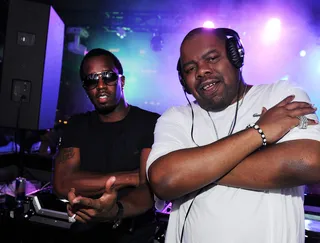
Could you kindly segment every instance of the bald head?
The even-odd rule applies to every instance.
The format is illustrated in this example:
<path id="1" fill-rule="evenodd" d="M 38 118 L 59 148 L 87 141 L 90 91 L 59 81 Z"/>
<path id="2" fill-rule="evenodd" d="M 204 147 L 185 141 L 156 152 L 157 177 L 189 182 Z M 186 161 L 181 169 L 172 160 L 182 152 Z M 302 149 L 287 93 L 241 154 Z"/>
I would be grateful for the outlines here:
<path id="1" fill-rule="evenodd" d="M 184 38 L 181 44 L 181 46 L 183 45 L 185 41 L 189 40 L 200 34 L 211 34 L 217 37 L 222 40 L 226 40 L 227 38 L 227 34 L 225 30 L 226 29 L 220 28 L 216 28 L 218 29 L 209 28 L 199 27 L 190 31 Z"/>

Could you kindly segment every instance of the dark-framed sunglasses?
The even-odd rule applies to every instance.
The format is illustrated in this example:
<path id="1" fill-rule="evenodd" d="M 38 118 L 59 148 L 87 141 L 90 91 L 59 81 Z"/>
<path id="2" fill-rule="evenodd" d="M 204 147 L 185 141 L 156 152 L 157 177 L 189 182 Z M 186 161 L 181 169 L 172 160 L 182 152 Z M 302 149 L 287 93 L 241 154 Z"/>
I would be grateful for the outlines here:
<path id="1" fill-rule="evenodd" d="M 113 85 L 115 85 L 118 79 L 118 78 L 122 76 L 121 74 L 118 74 L 112 71 L 100 71 L 102 72 L 93 73 L 86 76 L 82 81 L 82 85 L 84 89 L 89 90 L 96 88 L 98 86 L 99 78 L 101 77 L 104 83 L 104 84 L 112 86 Z"/>

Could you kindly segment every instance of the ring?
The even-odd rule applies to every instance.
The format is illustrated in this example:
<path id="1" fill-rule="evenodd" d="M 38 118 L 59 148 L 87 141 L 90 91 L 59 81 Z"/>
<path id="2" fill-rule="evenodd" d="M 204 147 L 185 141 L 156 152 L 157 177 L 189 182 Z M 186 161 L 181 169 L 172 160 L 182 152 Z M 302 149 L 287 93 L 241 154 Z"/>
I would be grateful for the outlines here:
<path id="1" fill-rule="evenodd" d="M 72 223 L 76 222 L 76 218 L 75 220 L 76 214 L 74 214 L 74 215 L 70 217 L 69 215 L 68 220 L 70 223 Z"/>
<path id="2" fill-rule="evenodd" d="M 299 119 L 299 123 L 298 128 L 301 129 L 306 129 L 308 125 L 308 118 L 305 116 L 298 116 L 297 118 Z"/>

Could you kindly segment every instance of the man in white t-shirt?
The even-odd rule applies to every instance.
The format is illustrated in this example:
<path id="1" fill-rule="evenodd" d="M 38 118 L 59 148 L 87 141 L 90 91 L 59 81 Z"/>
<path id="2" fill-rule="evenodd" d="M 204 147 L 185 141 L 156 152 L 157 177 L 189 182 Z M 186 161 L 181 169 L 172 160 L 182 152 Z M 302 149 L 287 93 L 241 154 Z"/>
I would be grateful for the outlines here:
<path id="1" fill-rule="evenodd" d="M 147 175 L 156 197 L 173 203 L 165 239 L 167 243 L 283 243 L 304 243 L 304 232 L 303 185 L 320 182 L 320 129 L 314 108 L 307 94 L 300 88 L 287 81 L 281 81 L 271 84 L 252 86 L 245 83 L 242 76 L 244 49 L 237 33 L 229 29 L 210 29 L 198 28 L 188 32 L 181 45 L 178 66 L 180 80 L 185 92 L 193 95 L 195 101 L 186 106 L 173 107 L 167 110 L 158 120 L 155 130 L 155 140 L 147 162 Z"/>

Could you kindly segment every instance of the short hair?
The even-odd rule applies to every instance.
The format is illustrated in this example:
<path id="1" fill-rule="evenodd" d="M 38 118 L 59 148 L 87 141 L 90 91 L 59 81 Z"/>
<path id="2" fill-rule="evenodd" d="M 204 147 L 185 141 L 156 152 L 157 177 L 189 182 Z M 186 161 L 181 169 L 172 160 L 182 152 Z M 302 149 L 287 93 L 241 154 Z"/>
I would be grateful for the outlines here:
<path id="1" fill-rule="evenodd" d="M 84 56 L 84 57 L 82 60 L 79 71 L 80 71 L 80 76 L 81 80 L 83 80 L 85 76 L 83 69 L 84 64 L 86 60 L 90 59 L 92 57 L 103 56 L 110 57 L 112 60 L 114 65 L 117 69 L 119 73 L 119 74 L 123 75 L 123 70 L 122 65 L 117 57 L 111 52 L 107 50 L 100 48 L 96 48 L 91 50 Z"/>

